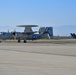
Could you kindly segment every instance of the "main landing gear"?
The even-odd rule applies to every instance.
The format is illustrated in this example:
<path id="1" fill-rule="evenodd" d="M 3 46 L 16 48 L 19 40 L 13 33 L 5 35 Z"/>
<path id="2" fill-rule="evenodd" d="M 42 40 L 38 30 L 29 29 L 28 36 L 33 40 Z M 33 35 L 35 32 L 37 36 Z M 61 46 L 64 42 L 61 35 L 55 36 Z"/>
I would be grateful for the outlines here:
<path id="1" fill-rule="evenodd" d="M 18 39 L 18 43 L 22 42 L 21 41 L 22 40 Z M 25 43 L 27 43 L 27 40 L 22 41 Z"/>
<path id="2" fill-rule="evenodd" d="M 20 41 L 22 40 L 18 39 L 18 43 L 22 42 Z"/>

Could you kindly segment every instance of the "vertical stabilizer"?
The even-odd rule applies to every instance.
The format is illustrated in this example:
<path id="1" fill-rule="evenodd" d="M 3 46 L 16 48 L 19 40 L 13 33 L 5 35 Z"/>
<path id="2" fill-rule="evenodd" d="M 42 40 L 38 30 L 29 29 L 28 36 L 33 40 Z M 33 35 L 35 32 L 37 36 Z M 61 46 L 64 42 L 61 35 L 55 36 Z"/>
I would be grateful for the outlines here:
<path id="1" fill-rule="evenodd" d="M 43 36 L 41 37 L 46 38 L 53 38 L 53 27 L 41 27 L 39 30 L 39 34 L 43 34 Z"/>
<path id="2" fill-rule="evenodd" d="M 49 38 L 53 38 L 53 27 L 46 27 L 46 32 L 48 32 L 49 36 Z"/>

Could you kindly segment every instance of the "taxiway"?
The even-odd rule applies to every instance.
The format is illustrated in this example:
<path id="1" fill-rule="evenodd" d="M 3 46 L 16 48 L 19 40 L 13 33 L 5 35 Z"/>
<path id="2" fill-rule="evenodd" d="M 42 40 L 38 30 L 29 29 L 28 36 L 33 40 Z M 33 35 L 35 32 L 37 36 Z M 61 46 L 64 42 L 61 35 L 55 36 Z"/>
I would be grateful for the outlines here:
<path id="1" fill-rule="evenodd" d="M 70 43 L 72 44 L 65 43 L 64 45 L 64 43 L 60 44 L 48 43 L 38 43 L 34 42 L 36 43 L 26 43 L 28 44 L 20 43 L 0 43 L 0 75 L 76 75 L 76 44 L 72 43 L 74 44 Z"/>

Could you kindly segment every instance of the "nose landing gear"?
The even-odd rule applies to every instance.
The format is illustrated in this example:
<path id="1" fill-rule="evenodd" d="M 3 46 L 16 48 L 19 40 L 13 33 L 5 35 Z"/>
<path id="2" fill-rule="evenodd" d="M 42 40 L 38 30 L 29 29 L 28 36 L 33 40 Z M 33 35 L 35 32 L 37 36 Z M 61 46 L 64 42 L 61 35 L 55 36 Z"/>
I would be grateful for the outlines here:
<path id="1" fill-rule="evenodd" d="M 27 40 L 24 40 L 24 43 L 27 43 Z"/>

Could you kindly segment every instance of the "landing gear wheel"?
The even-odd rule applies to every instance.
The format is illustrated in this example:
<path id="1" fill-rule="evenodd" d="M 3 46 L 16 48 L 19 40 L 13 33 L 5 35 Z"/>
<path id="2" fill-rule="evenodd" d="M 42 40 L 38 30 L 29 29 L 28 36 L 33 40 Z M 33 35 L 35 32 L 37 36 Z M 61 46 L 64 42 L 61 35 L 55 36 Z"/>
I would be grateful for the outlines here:
<path id="1" fill-rule="evenodd" d="M 22 42 L 20 41 L 22 40 L 18 40 L 18 43 Z"/>
<path id="2" fill-rule="evenodd" d="M 27 43 L 27 40 L 24 40 L 24 43 Z"/>
<path id="3" fill-rule="evenodd" d="M 1 40 L 0 43 L 2 42 Z"/>

